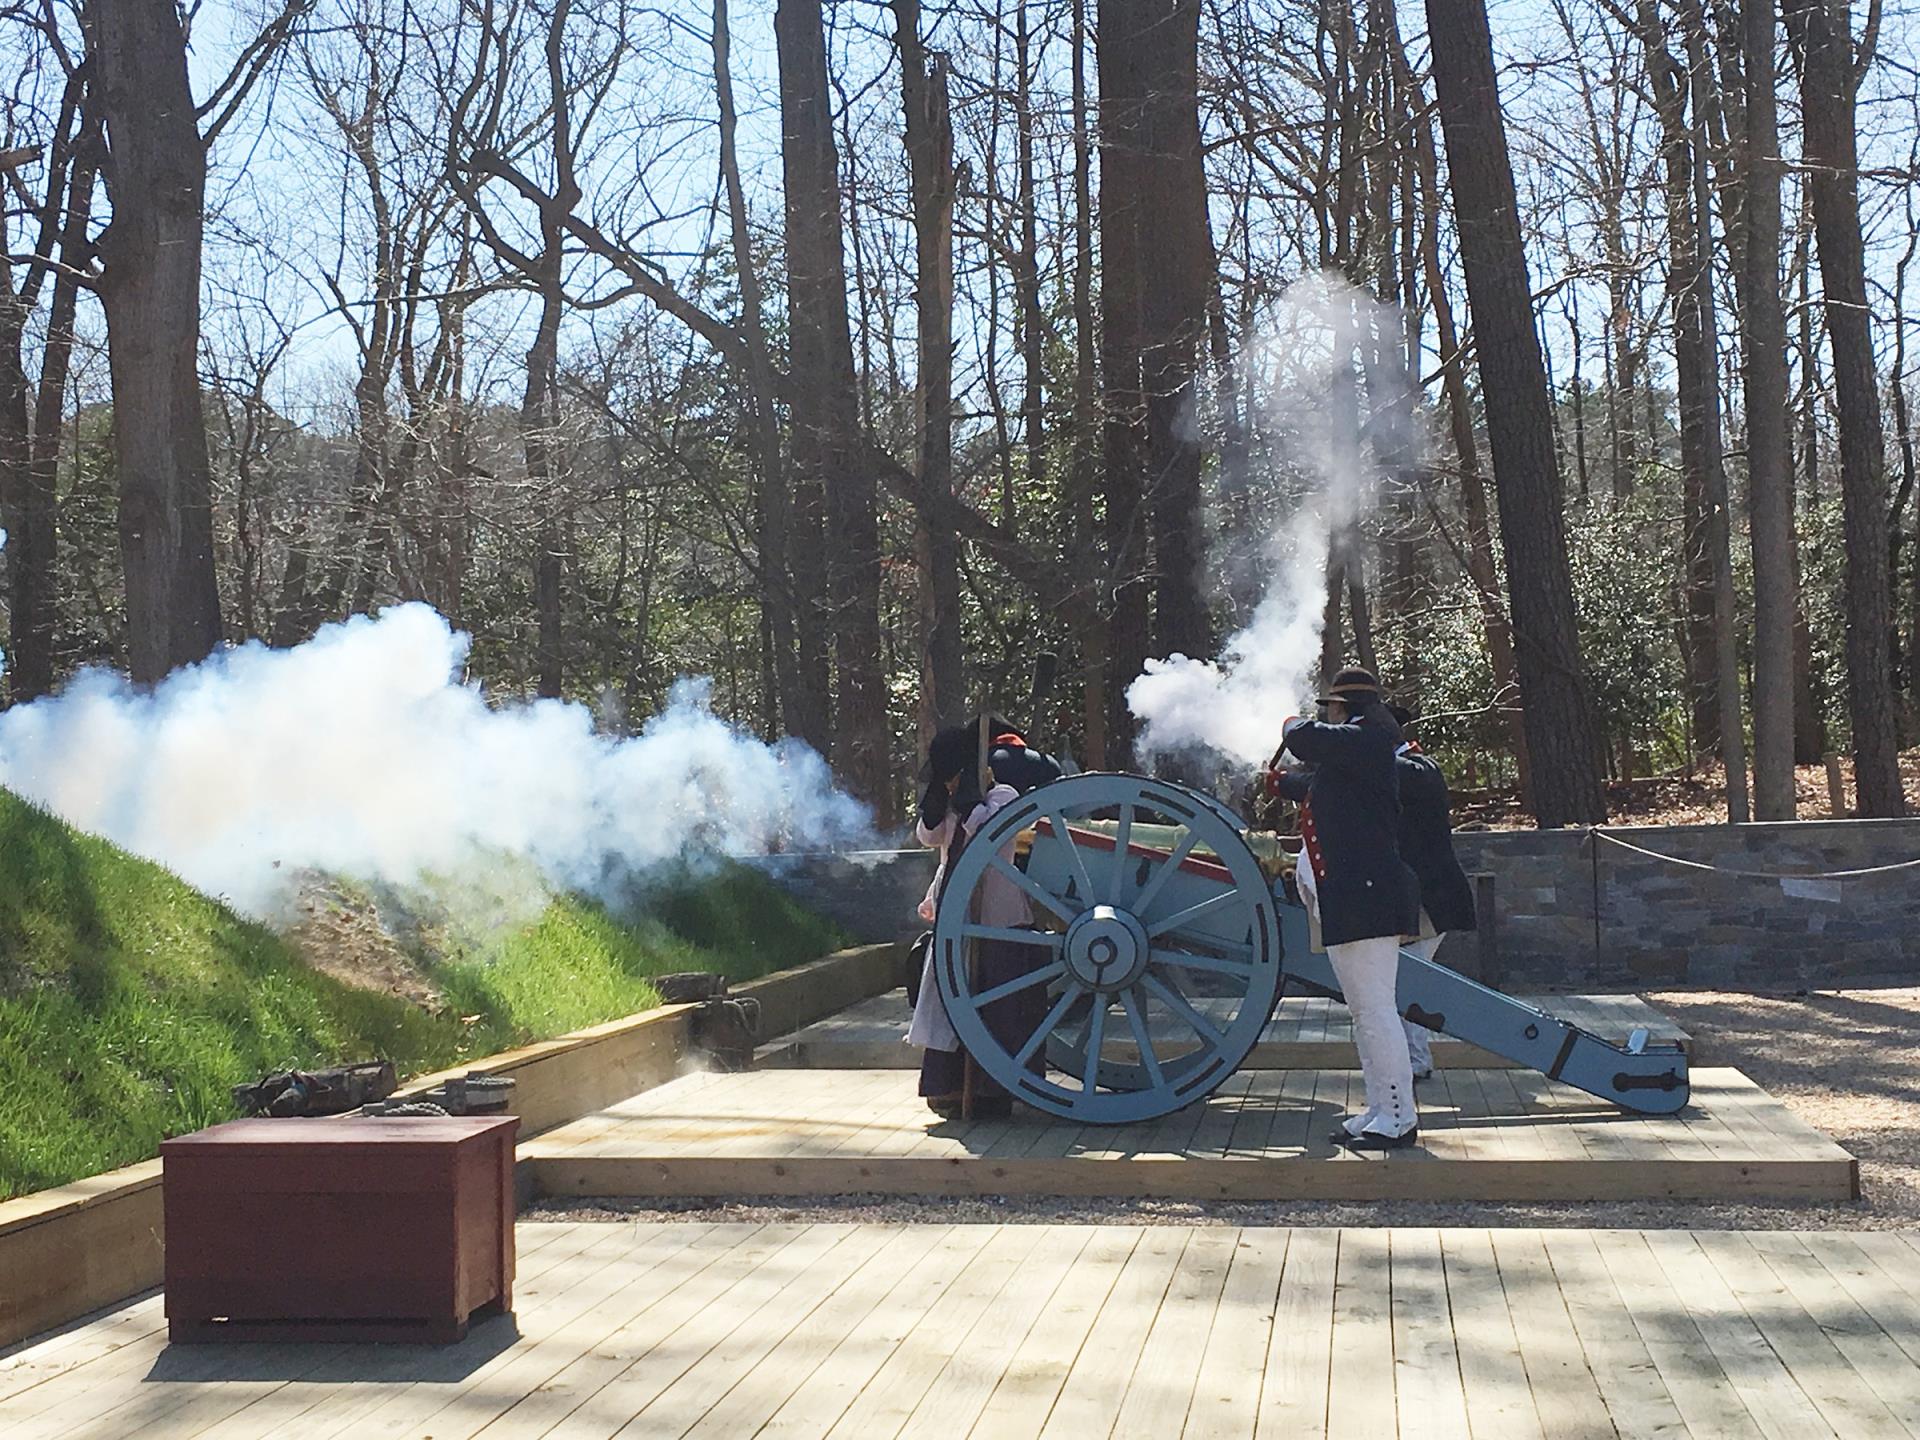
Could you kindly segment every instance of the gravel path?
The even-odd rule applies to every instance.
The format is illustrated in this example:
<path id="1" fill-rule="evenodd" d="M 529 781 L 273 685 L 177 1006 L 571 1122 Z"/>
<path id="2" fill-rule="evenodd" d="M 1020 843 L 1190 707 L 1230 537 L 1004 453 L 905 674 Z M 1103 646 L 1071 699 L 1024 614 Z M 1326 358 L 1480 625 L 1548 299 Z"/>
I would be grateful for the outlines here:
<path id="1" fill-rule="evenodd" d="M 1646 1202 L 1593 1203 L 1219 1202 L 988 1197 L 906 1197 L 860 1194 L 798 1202 L 783 1197 L 677 1200 L 638 1199 L 540 1203 L 524 1219 L 795 1222 L 820 1220 L 898 1223 L 1115 1223 L 1265 1225 L 1594 1227 L 1730 1229 L 1905 1229 L 1920 1226 L 1920 988 L 1816 991 L 1796 996 L 1689 991 L 1647 995 L 1694 1036 L 1693 1064 L 1734 1065 L 1860 1159 L 1862 1200 L 1837 1204 Z"/>

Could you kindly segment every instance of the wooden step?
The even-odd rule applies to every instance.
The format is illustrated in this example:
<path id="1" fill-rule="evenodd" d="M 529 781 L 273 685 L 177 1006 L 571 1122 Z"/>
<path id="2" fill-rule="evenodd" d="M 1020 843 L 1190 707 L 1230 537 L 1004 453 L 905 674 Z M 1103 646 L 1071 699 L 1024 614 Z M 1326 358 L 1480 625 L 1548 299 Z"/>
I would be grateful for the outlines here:
<path id="1" fill-rule="evenodd" d="M 1085 1127 L 1021 1109 L 1011 1121 L 941 1121 L 916 1097 L 914 1075 L 894 1070 L 781 1070 L 687 1077 L 523 1144 L 520 1162 L 535 1193 L 558 1196 L 824 1195 L 856 1192 L 1197 1198 L 1482 1201 L 1729 1199 L 1847 1200 L 1857 1195 L 1857 1162 L 1732 1068 L 1694 1071 L 1692 1105 L 1674 1117 L 1634 1117 L 1527 1070 L 1451 1068 L 1418 1087 L 1423 1142 L 1417 1149 L 1365 1157 L 1339 1151 L 1326 1138 L 1341 1116 L 1363 1107 L 1360 1075 L 1346 1070 L 1241 1071 L 1204 1103 L 1133 1128 Z"/>

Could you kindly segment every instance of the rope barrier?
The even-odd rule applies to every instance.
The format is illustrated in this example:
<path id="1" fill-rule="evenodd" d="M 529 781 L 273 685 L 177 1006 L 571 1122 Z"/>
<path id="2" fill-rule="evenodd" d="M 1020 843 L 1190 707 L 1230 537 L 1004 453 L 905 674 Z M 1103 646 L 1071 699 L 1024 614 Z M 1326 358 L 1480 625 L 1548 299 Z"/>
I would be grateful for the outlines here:
<path id="1" fill-rule="evenodd" d="M 1824 872 L 1783 874 L 1776 872 L 1742 870 L 1689 860 L 1655 851 L 1633 844 L 1594 826 L 1587 831 L 1595 840 L 1604 840 L 1622 849 L 1676 866 L 1744 878 L 1772 881 L 1824 881 L 1862 878 L 1912 869 L 1920 868 L 1920 858 L 1872 867 Z"/>

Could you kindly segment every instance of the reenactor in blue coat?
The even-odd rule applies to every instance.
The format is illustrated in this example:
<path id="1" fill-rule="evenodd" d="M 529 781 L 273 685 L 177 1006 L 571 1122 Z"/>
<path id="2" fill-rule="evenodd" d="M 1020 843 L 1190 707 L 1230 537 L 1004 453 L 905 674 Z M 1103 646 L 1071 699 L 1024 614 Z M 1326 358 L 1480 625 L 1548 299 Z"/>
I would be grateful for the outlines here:
<path id="1" fill-rule="evenodd" d="M 1319 700 L 1325 719 L 1285 721 L 1282 750 L 1304 763 L 1300 768 L 1270 771 L 1268 788 L 1302 804 L 1303 886 L 1314 892 L 1321 936 L 1350 1012 L 1366 1090 L 1366 1110 L 1344 1122 L 1331 1138 L 1353 1150 L 1386 1150 L 1413 1145 L 1419 1137 L 1411 1065 L 1395 997 L 1401 939 L 1418 932 L 1420 900 L 1418 881 L 1398 852 L 1401 817 L 1397 756 L 1404 737 L 1381 697 L 1378 681 L 1365 669 L 1342 670 Z"/>
<path id="2" fill-rule="evenodd" d="M 1444 773 L 1413 739 L 1404 737 L 1396 756 L 1401 809 L 1398 843 L 1400 854 L 1419 882 L 1421 914 L 1418 938 L 1402 947 L 1423 959 L 1431 960 L 1446 932 L 1475 930 L 1476 916 L 1471 886 L 1453 848 L 1449 793 Z M 1424 1079 L 1433 1071 L 1429 1032 L 1424 1026 L 1404 1021 L 1414 1079 Z M 1413 715 L 1401 706 L 1391 706 L 1389 711 L 1405 733 L 1413 723 Z"/>

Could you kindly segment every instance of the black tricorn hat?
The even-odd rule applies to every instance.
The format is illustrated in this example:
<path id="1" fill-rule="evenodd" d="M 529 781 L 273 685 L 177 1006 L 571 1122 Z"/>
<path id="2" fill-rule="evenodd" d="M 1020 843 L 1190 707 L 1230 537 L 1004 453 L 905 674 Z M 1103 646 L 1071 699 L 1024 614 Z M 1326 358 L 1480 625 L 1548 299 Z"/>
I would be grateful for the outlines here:
<path id="1" fill-rule="evenodd" d="M 1363 668 L 1351 667 L 1338 672 L 1323 694 L 1318 697 L 1318 703 L 1323 704 L 1338 701 L 1350 706 L 1378 702 L 1381 698 L 1379 681 L 1371 672 Z"/>
<path id="2" fill-rule="evenodd" d="M 930 742 L 927 760 L 922 767 L 921 777 L 944 784 L 955 776 L 972 771 L 980 762 L 981 725 L 976 719 L 973 723 L 941 729 Z M 986 716 L 987 741 L 990 745 L 1000 737 L 1009 734 L 1020 735 L 1019 731 L 997 716 Z"/>

